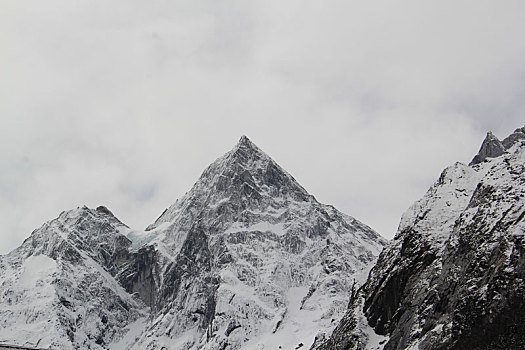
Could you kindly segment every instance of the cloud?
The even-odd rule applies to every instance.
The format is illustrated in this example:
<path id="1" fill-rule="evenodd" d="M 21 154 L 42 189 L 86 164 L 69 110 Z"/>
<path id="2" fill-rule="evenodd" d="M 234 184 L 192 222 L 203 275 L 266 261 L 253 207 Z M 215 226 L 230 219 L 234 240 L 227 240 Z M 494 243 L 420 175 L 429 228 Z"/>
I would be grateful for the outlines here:
<path id="1" fill-rule="evenodd" d="M 387 237 L 392 237 L 402 212 L 432 184 L 443 168 L 457 160 L 469 162 L 489 128 L 502 137 L 523 124 L 525 43 L 518 38 L 525 29 L 525 3 L 518 1 L 443 1 L 434 3 L 417 1 L 250 1 L 111 1 L 7 1 L 0 17 L 0 169 L 0 253 L 14 248 L 34 229 L 63 210 L 82 205 L 106 205 L 125 222 L 140 229 L 153 221 L 165 208 L 188 190 L 206 165 L 231 148 L 243 133 L 249 136 L 323 202 L 327 202 L 369 224 Z"/>

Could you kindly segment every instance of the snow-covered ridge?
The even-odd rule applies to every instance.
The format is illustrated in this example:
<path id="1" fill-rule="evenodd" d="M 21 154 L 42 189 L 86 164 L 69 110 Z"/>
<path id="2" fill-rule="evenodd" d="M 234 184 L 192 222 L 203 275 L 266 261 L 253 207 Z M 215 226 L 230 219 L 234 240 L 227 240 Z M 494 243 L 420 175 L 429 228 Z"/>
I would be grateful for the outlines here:
<path id="1" fill-rule="evenodd" d="M 246 137 L 242 137 L 235 147 L 208 167 L 188 193 L 178 200 L 144 231 L 126 227 L 105 206 L 94 209 L 83 207 L 63 213 L 37 230 L 18 248 L 0 260 L 0 322 L 16 319 L 10 327 L 0 331 L 0 341 L 59 348 L 126 349 L 256 349 L 309 347 L 315 339 L 329 335 L 344 313 L 351 290 L 361 284 L 386 241 L 366 225 L 330 206 L 319 203 L 294 179 Z M 44 286 L 40 293 L 34 293 L 33 283 Z M 34 263 L 41 263 L 41 269 L 33 269 Z"/>
<path id="2" fill-rule="evenodd" d="M 179 284 L 196 288 L 211 288 L 209 281 L 213 281 L 213 295 L 188 299 L 184 294 L 172 295 L 173 299 L 162 299 L 162 304 L 181 305 L 181 311 L 163 313 L 137 344 L 137 348 L 167 346 L 177 339 L 184 339 L 178 346 L 185 348 L 221 349 L 227 344 L 231 349 L 250 348 L 270 348 L 271 344 L 309 346 L 318 333 L 329 333 L 348 302 L 348 294 L 354 279 L 362 279 L 380 251 L 385 241 L 367 226 L 329 206 L 321 204 L 270 158 L 246 137 L 242 137 L 234 149 L 218 159 L 206 169 L 191 190 L 163 213 L 148 230 L 154 238 L 148 243 L 156 247 L 162 257 L 173 264 L 187 263 L 185 256 L 189 244 L 193 247 L 198 246 L 201 261 L 186 267 L 201 269 L 201 274 L 185 276 L 183 271 L 168 267 L 159 279 L 160 286 L 170 285 L 174 279 Z M 184 313 L 210 304 L 214 305 L 213 310 L 205 306 L 196 318 Z M 200 239 L 196 242 L 191 232 L 206 232 L 206 243 Z"/>
<path id="3" fill-rule="evenodd" d="M 353 300 L 348 311 L 330 339 L 315 348 L 323 350 L 332 349 L 494 349 L 517 349 L 525 347 L 525 284 L 525 238 L 523 234 L 525 225 L 525 128 L 519 128 L 502 142 L 489 132 L 478 154 L 469 165 L 457 163 L 444 170 L 439 178 L 423 197 L 412 205 L 402 217 L 397 234 L 380 255 L 365 284 Z M 371 342 L 378 336 L 387 337 L 377 346 Z M 363 325 L 361 315 L 365 315 L 367 324 Z M 371 335 L 369 325 L 374 329 Z"/>
<path id="4" fill-rule="evenodd" d="M 79 208 L 61 213 L 59 217 L 46 223 L 38 229 L 18 248 L 0 259 L 0 324 L 0 342 L 48 348 L 67 349 L 90 347 L 94 349 L 102 349 L 108 344 L 122 336 L 126 325 L 144 314 L 145 305 L 128 293 L 115 279 L 117 268 L 115 258 L 126 251 L 131 242 L 118 232 L 124 225 L 105 208 L 90 209 L 86 207 Z"/>

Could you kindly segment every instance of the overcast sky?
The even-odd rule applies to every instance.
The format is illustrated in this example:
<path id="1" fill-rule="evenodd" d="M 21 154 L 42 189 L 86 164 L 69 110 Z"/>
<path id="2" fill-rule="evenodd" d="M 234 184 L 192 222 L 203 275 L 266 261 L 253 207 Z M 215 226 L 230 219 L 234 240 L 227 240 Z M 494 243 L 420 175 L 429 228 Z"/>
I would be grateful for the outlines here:
<path id="1" fill-rule="evenodd" d="M 153 222 L 160 213 L 188 190 L 206 166 L 235 145 L 241 135 L 245 134 L 289 172 L 317 199 L 361 220 L 389 239 L 394 235 L 402 213 L 429 188 L 445 167 L 457 161 L 470 162 L 489 129 L 502 138 L 525 122 L 525 0 L 512 1 L 355 1 L 309 0 L 265 1 L 52 0 L 42 1 L 1 0 L 0 23 L 0 254 L 17 247 L 32 231 L 64 210 L 86 204 L 92 208 L 104 204 L 126 224 L 139 229 Z"/>

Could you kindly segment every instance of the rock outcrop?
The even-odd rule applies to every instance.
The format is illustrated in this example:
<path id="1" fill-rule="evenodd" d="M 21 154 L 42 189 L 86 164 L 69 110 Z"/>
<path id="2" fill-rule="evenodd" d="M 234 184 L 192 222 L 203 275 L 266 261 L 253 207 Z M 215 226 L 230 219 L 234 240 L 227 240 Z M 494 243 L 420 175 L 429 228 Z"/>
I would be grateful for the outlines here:
<path id="1" fill-rule="evenodd" d="M 478 164 L 484 161 L 488 158 L 493 158 L 497 157 L 501 155 L 505 152 L 505 148 L 501 141 L 497 137 L 492 134 L 492 132 L 488 132 L 477 155 L 473 159 L 469 165 L 473 165 Z"/>
<path id="2" fill-rule="evenodd" d="M 512 134 L 507 137 L 501 142 L 492 132 L 488 132 L 486 137 L 477 155 L 473 159 L 469 165 L 473 165 L 478 164 L 483 162 L 489 158 L 499 157 L 509 149 L 517 142 L 521 140 L 525 140 L 525 127 L 514 130 Z"/>

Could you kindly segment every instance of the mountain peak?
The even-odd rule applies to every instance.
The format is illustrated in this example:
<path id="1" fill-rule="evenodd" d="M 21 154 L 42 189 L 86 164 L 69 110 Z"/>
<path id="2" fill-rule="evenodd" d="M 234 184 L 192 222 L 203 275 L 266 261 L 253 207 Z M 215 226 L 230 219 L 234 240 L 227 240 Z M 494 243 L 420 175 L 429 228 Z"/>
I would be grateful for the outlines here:
<path id="1" fill-rule="evenodd" d="M 259 168 L 270 162 L 274 163 L 270 156 L 269 156 L 249 139 L 247 136 L 243 135 L 233 149 L 225 154 L 224 156 L 216 160 L 210 167 L 215 169 L 215 171 L 224 172 L 226 168 L 234 168 L 248 170 L 248 169 L 255 170 L 255 168 Z"/>
<path id="2" fill-rule="evenodd" d="M 505 152 L 505 148 L 500 140 L 490 131 L 489 131 L 486 136 L 477 155 L 472 160 L 469 165 L 475 165 L 483 162 L 488 158 L 493 158 L 497 157 L 501 155 Z"/>
<path id="3" fill-rule="evenodd" d="M 314 199 L 293 177 L 282 168 L 268 155 L 243 135 L 234 148 L 208 166 L 188 193 L 171 206 L 151 225 L 146 228 L 148 232 L 164 222 L 172 222 L 185 207 L 204 208 L 212 208 L 229 203 L 239 211 L 235 215 L 239 214 L 250 206 L 257 208 L 263 203 L 268 206 L 278 200 L 291 200 L 299 202 L 303 202 Z"/>
<path id="4" fill-rule="evenodd" d="M 235 147 L 209 165 L 191 189 L 171 206 L 144 232 L 127 228 L 104 205 L 91 209 L 85 206 L 68 211 L 36 230 L 22 246 L 7 258 L 0 256 L 0 338 L 65 349 L 93 347 L 99 349 L 122 348 L 131 349 L 162 348 L 195 350 L 243 349 L 262 343 L 267 348 L 297 348 L 314 343 L 318 334 L 330 334 L 348 302 L 348 290 L 366 275 L 386 242 L 369 227 L 327 205 L 319 203 L 289 174 L 244 135 Z"/>
<path id="5" fill-rule="evenodd" d="M 238 147 L 245 146 L 245 147 L 248 146 L 254 145 L 253 144 L 246 135 L 242 135 L 238 142 Z"/>
<path id="6" fill-rule="evenodd" d="M 510 135 L 501 142 L 490 130 L 487 134 L 477 155 L 473 159 L 469 165 L 475 165 L 484 162 L 488 158 L 494 158 L 499 156 L 503 154 L 519 141 L 521 140 L 525 140 L 525 127 L 521 127 L 523 128 L 518 128 Z"/>
<path id="7" fill-rule="evenodd" d="M 232 151 L 234 153 L 242 152 L 243 153 L 263 153 L 246 135 L 242 135 L 238 142 Z"/>
<path id="8" fill-rule="evenodd" d="M 210 186 L 210 180 L 215 183 L 211 186 L 216 190 L 230 192 L 234 189 L 236 193 L 240 190 L 237 186 L 243 187 L 247 183 L 249 188 L 258 192 L 261 186 L 265 187 L 272 188 L 278 193 L 286 192 L 288 189 L 292 192 L 301 192 L 301 198 L 309 197 L 307 192 L 283 169 L 268 155 L 251 141 L 247 136 L 243 135 L 239 140 L 236 146 L 229 152 L 214 162 L 205 170 L 198 183 L 205 182 L 206 186 Z"/>
<path id="9" fill-rule="evenodd" d="M 101 205 L 96 208 L 96 211 L 110 216 L 113 217 L 114 217 L 114 214 L 106 207 Z"/>

